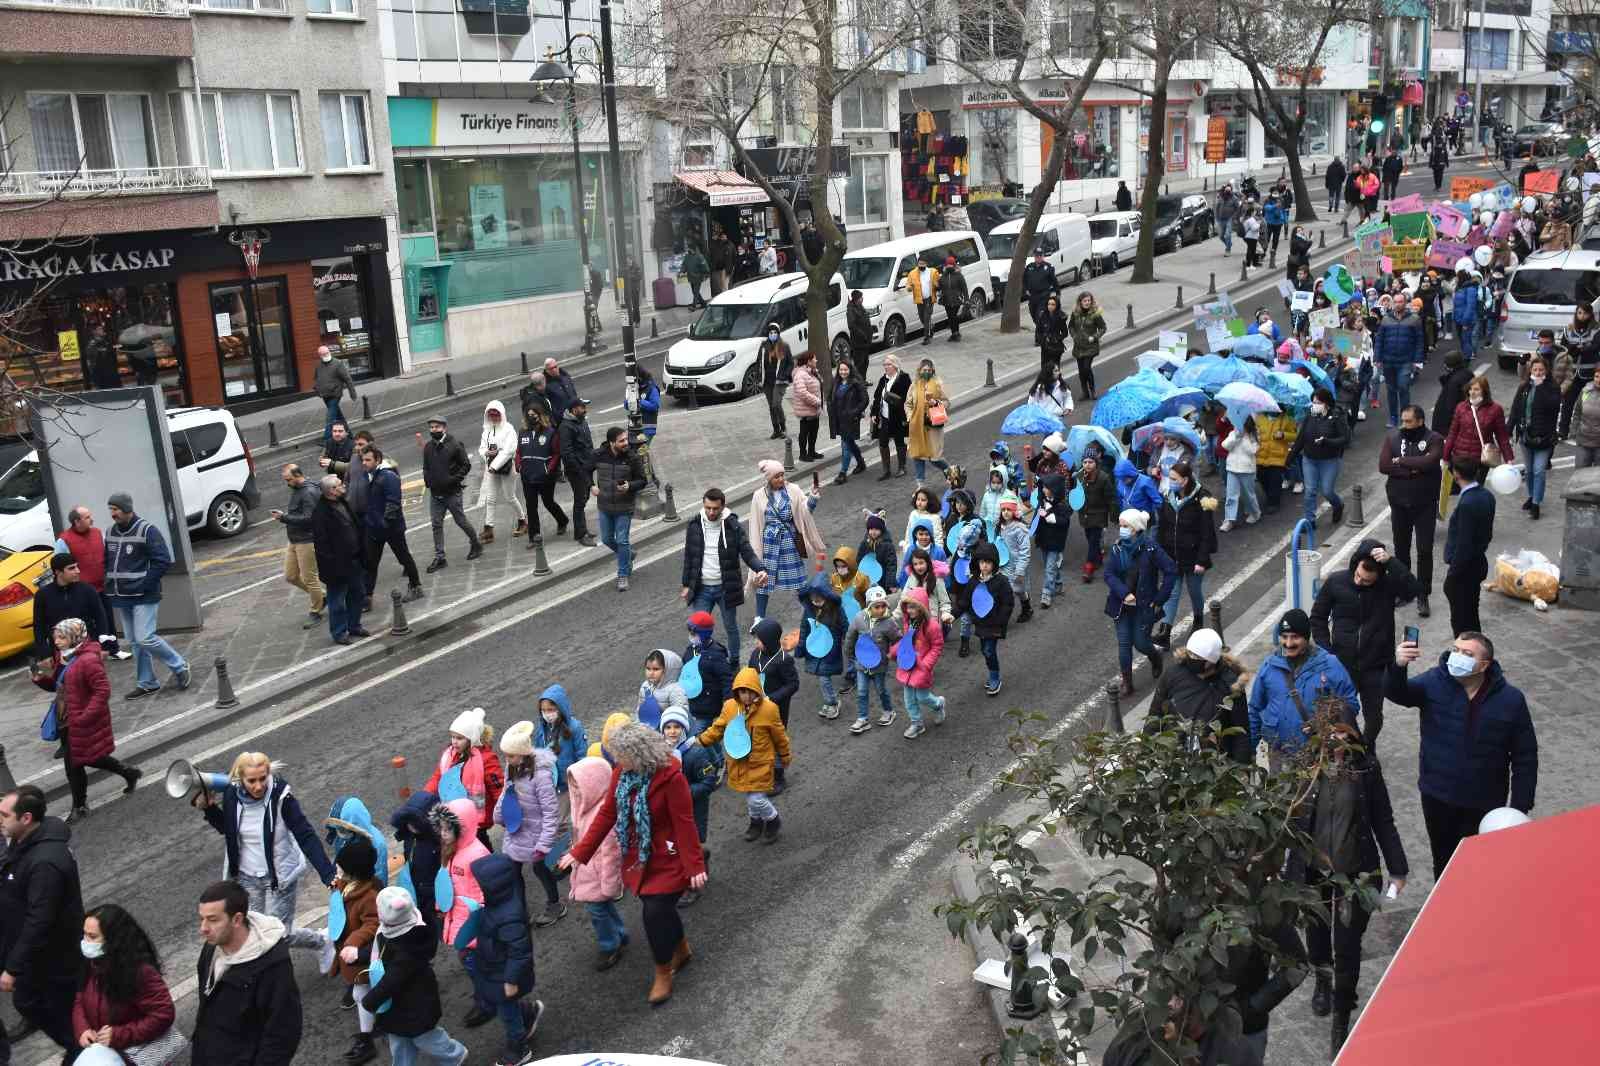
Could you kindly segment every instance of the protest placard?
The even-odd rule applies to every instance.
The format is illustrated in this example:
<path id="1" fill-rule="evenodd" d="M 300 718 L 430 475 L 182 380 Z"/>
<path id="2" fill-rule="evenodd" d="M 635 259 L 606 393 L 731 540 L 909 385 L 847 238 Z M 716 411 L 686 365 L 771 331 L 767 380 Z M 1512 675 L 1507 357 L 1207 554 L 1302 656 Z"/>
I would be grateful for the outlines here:
<path id="1" fill-rule="evenodd" d="M 1469 199 L 1473 193 L 1493 189 L 1497 183 L 1493 179 L 1473 177 L 1452 177 L 1450 185 L 1450 199 L 1454 202 L 1463 202 Z"/>
<path id="2" fill-rule="evenodd" d="M 1456 261 L 1464 257 L 1471 257 L 1473 249 L 1471 245 L 1451 241 L 1435 240 L 1431 246 L 1426 257 L 1426 265 L 1453 271 Z"/>
<path id="3" fill-rule="evenodd" d="M 1424 210 L 1424 203 L 1420 193 L 1415 193 L 1402 197 L 1398 197 L 1388 202 L 1388 210 L 1391 217 L 1398 214 L 1402 214 L 1420 212 Z"/>
<path id="4" fill-rule="evenodd" d="M 1471 223 L 1467 215 L 1448 204 L 1436 203 L 1428 206 L 1428 212 L 1439 234 L 1448 239 L 1458 239 L 1467 233 Z"/>
<path id="5" fill-rule="evenodd" d="M 1333 308 L 1322 308 L 1310 312 L 1308 319 L 1309 325 L 1314 329 L 1320 328 L 1324 331 L 1338 328 L 1340 319 L 1338 311 Z"/>
<path id="6" fill-rule="evenodd" d="M 1391 244 L 1386 250 L 1391 261 L 1391 272 L 1396 274 L 1423 270 L 1426 264 L 1427 245 L 1417 243 L 1415 244 Z"/>
<path id="7" fill-rule="evenodd" d="M 1559 190 L 1560 180 L 1560 171 L 1553 170 L 1543 170 L 1528 174 L 1523 180 L 1522 184 L 1523 192 L 1531 194 L 1554 194 Z"/>
<path id="8" fill-rule="evenodd" d="M 1339 328 L 1330 328 L 1323 331 L 1322 338 L 1333 351 L 1343 357 L 1354 359 L 1358 357 L 1360 344 L 1360 335 L 1357 331 Z"/>
<path id="9" fill-rule="evenodd" d="M 1283 298 L 1288 299 L 1292 296 L 1294 289 L 1293 284 L 1286 279 L 1281 279 L 1275 284 L 1279 293 Z"/>
<path id="10" fill-rule="evenodd" d="M 1307 312 L 1311 310 L 1314 294 L 1310 291 L 1295 291 L 1290 299 L 1290 310 L 1296 312 Z"/>
<path id="11" fill-rule="evenodd" d="M 1390 215 L 1390 224 L 1395 242 L 1411 239 L 1429 240 L 1433 235 L 1432 220 L 1426 211 L 1420 211 Z"/>
<path id="12" fill-rule="evenodd" d="M 1185 336 L 1182 332 L 1174 331 L 1161 331 L 1158 337 L 1157 348 L 1164 350 L 1185 349 L 1187 345 Z"/>
<path id="13" fill-rule="evenodd" d="M 1207 344 L 1210 351 L 1216 352 L 1231 348 L 1233 338 L 1225 323 L 1219 323 L 1206 327 L 1205 332 Z"/>

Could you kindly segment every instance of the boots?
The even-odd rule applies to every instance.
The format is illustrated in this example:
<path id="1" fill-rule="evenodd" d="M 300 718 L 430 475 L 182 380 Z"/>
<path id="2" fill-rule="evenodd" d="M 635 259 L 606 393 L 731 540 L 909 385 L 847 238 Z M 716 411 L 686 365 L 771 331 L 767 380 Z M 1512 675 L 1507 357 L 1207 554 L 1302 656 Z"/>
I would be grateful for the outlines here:
<path id="1" fill-rule="evenodd" d="M 763 823 L 761 820 L 752 818 L 749 823 L 747 829 L 743 835 L 743 839 L 747 842 L 753 842 L 761 837 L 763 830 Z"/>
<path id="2" fill-rule="evenodd" d="M 776 843 L 781 826 L 781 817 L 775 817 L 764 823 L 764 834 L 762 840 L 763 844 L 768 845 Z"/>
<path id="3" fill-rule="evenodd" d="M 1163 672 L 1164 666 L 1164 658 L 1161 652 L 1157 651 L 1152 653 L 1147 656 L 1152 668 L 1152 674 L 1154 678 L 1160 678 Z"/>
<path id="4" fill-rule="evenodd" d="M 1093 582 L 1095 571 L 1095 565 L 1089 562 L 1085 562 L 1082 567 L 1082 582 L 1086 584 Z"/>
<path id="5" fill-rule="evenodd" d="M 484 544 L 493 543 L 495 539 L 494 527 L 491 525 L 485 525 L 480 532 L 479 537 L 479 542 Z"/>
<path id="6" fill-rule="evenodd" d="M 774 765 L 774 784 L 768 795 L 775 796 L 782 794 L 786 787 L 784 767 L 780 764 Z"/>
<path id="7" fill-rule="evenodd" d="M 1033 614 L 1033 608 L 1029 598 L 1024 597 L 1022 601 L 1022 607 L 1016 619 L 1017 624 L 1021 624 L 1030 620 Z"/>
<path id="8" fill-rule="evenodd" d="M 1206 623 L 1201 613 L 1196 612 L 1192 618 L 1191 634 L 1207 627 Z"/>
<path id="9" fill-rule="evenodd" d="M 1431 609 L 1428 594 L 1422 594 L 1417 599 L 1417 612 L 1420 617 L 1425 618 L 1429 617 L 1431 613 Z"/>
<path id="10" fill-rule="evenodd" d="M 672 994 L 673 980 L 673 969 L 671 963 L 663 965 L 658 963 L 655 967 L 655 975 L 647 997 L 648 1003 L 653 1007 L 658 1006 L 670 999 Z"/>
<path id="11" fill-rule="evenodd" d="M 693 958 L 692 953 L 686 939 L 681 939 L 676 947 L 672 958 L 669 964 L 674 975 L 681 971 L 689 965 Z"/>
<path id="12" fill-rule="evenodd" d="M 374 1060 L 378 1057 L 373 1038 L 370 1034 L 361 1033 L 356 1036 L 352 1044 L 343 1057 L 343 1061 L 351 1066 L 357 1066 Z"/>
<path id="13" fill-rule="evenodd" d="M 904 457 L 900 457 L 897 464 L 897 468 L 895 476 L 898 478 L 905 477 L 907 473 L 906 460 Z"/>
<path id="14" fill-rule="evenodd" d="M 1121 684 L 1119 690 L 1119 698 L 1125 698 L 1131 697 L 1135 691 L 1133 683 L 1131 670 L 1121 670 Z"/>
<path id="15" fill-rule="evenodd" d="M 1151 642 L 1158 647 L 1165 648 L 1170 645 L 1171 626 L 1163 620 L 1156 623 L 1151 632 Z"/>
<path id="16" fill-rule="evenodd" d="M 958 658 L 967 658 L 970 654 L 970 637 L 963 635 L 960 639 L 958 653 Z"/>
<path id="17" fill-rule="evenodd" d="M 1312 999 L 1312 1013 L 1318 1017 L 1327 1017 L 1331 1011 L 1331 1001 L 1333 986 L 1331 969 L 1324 967 L 1317 967 L 1314 977 L 1315 981 Z"/>
<path id="18" fill-rule="evenodd" d="M 1336 1011 L 1332 1017 L 1330 1039 L 1330 1052 L 1332 1057 L 1337 1057 L 1348 1035 L 1350 1016 L 1349 1011 Z"/>
<path id="19" fill-rule="evenodd" d="M 890 480 L 894 476 L 890 458 L 890 448 L 886 445 L 881 445 L 879 451 L 881 463 L 881 468 L 882 472 L 877 480 L 882 481 Z"/>
<path id="20" fill-rule="evenodd" d="M 526 519 L 519 519 L 513 532 L 513 536 L 519 537 L 525 535 L 528 529 L 528 523 Z"/>

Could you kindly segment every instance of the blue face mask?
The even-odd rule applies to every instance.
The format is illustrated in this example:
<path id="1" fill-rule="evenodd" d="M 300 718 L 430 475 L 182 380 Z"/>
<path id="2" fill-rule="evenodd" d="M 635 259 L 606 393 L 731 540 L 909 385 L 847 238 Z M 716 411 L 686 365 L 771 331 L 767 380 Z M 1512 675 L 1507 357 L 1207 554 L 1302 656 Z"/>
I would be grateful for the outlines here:
<path id="1" fill-rule="evenodd" d="M 1119 527 L 1119 540 L 1126 541 L 1133 539 L 1135 535 L 1133 530 L 1125 527 Z"/>
<path id="2" fill-rule="evenodd" d="M 1456 651 L 1452 651 L 1447 657 L 1446 666 L 1448 673 L 1452 676 L 1458 678 L 1464 678 L 1473 674 L 1477 666 L 1477 660 L 1473 656 Z"/>

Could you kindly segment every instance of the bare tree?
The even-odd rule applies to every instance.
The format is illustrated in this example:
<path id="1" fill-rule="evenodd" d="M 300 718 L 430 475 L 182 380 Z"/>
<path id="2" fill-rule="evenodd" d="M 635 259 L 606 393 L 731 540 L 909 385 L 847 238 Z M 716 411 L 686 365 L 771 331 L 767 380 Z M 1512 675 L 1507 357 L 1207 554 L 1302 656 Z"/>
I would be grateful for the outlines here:
<path id="1" fill-rule="evenodd" d="M 1527 18 L 1518 18 L 1519 28 L 1530 52 L 1547 69 L 1561 71 L 1571 91 L 1559 104 L 1556 117 L 1570 130 L 1593 130 L 1600 121 L 1600 0 L 1550 0 L 1548 28 Z"/>
<path id="2" fill-rule="evenodd" d="M 1316 221 L 1317 215 L 1313 198 L 1309 195 L 1299 145 L 1307 120 L 1309 93 L 1320 82 L 1322 62 L 1330 39 L 1342 27 L 1370 24 L 1376 13 L 1372 0 L 1289 0 L 1277 4 L 1262 0 L 1247 0 L 1218 6 L 1212 36 L 1219 49 L 1242 67 L 1250 79 L 1250 92 L 1242 95 L 1247 109 L 1262 125 L 1265 138 L 1283 153 L 1294 191 L 1297 222 Z"/>
<path id="3" fill-rule="evenodd" d="M 1039 182 L 1029 194 L 1029 202 L 1013 252 L 1002 308 L 1000 332 L 1013 333 L 1021 329 L 1020 308 L 1025 263 L 1033 245 L 1037 225 L 1062 173 L 1068 146 L 1072 143 L 1073 121 L 1110 48 L 1104 18 L 1105 0 L 1068 8 L 1054 24 L 1064 29 L 1064 39 L 1053 39 L 1052 26 L 1039 18 L 1037 5 L 1030 6 L 1026 0 L 994 0 L 961 8 L 952 24 L 938 5 L 928 5 L 923 37 L 937 46 L 940 61 L 955 66 L 983 86 L 1006 93 L 1022 111 L 1049 127 L 1054 136 Z M 1067 86 L 1064 98 L 1048 97 L 1027 85 L 1039 79 L 1064 80 Z M 985 145 L 985 156 L 1006 161 L 1008 154 Z M 975 22 L 984 29 L 982 42 L 973 28 Z"/>

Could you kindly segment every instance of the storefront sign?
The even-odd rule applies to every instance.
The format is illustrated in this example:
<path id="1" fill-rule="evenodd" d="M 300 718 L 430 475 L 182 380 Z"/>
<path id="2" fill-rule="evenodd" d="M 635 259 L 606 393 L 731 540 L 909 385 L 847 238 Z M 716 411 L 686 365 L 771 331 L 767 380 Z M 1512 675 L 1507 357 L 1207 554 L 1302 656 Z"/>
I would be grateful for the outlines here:
<path id="1" fill-rule="evenodd" d="M 0 261 L 0 282 L 46 281 L 76 276 L 171 268 L 177 255 L 174 248 L 166 247 L 142 251 L 57 253 L 31 258 L 8 256 Z"/>
<path id="2" fill-rule="evenodd" d="M 509 147 L 539 145 L 563 145 L 570 148 L 571 132 L 564 103 L 537 103 L 523 100 L 450 98 L 436 99 L 390 97 L 388 104 L 395 147 L 462 146 Z M 592 146 L 606 142 L 606 128 L 598 107 L 580 100 L 577 118 L 580 139 Z M 635 143 L 642 137 L 642 121 L 636 110 L 624 104 L 618 107 L 621 140 Z"/>
<path id="3" fill-rule="evenodd" d="M 974 108 L 1004 106 L 1016 106 L 1016 99 L 1007 88 L 979 84 L 965 86 L 963 92 L 963 108 Z M 1051 81 L 1025 83 L 1024 90 L 1034 102 L 1042 104 L 1066 103 L 1070 98 L 1070 83 L 1064 80 L 1049 80 Z"/>
<path id="4" fill-rule="evenodd" d="M 1323 84 L 1324 74 L 1322 66 L 1300 67 L 1291 67 L 1285 66 L 1276 68 L 1274 73 L 1278 85 L 1295 86 L 1308 85 L 1313 86 Z"/>
<path id="5" fill-rule="evenodd" d="M 774 184 L 797 184 L 808 180 L 815 168 L 815 148 L 811 146 L 745 149 L 750 162 Z M 850 150 L 848 146 L 835 144 L 831 148 L 829 178 L 847 178 L 850 173 Z"/>
<path id="6" fill-rule="evenodd" d="M 1204 157 L 1205 163 L 1220 164 L 1226 157 L 1228 132 L 1227 119 L 1220 115 L 1213 115 L 1208 121 Z"/>

